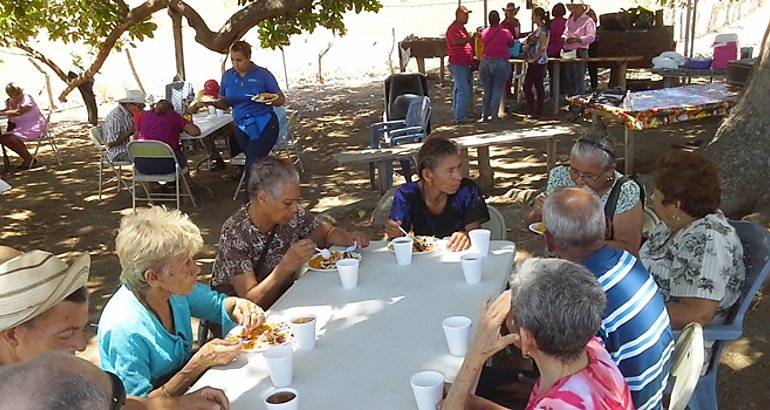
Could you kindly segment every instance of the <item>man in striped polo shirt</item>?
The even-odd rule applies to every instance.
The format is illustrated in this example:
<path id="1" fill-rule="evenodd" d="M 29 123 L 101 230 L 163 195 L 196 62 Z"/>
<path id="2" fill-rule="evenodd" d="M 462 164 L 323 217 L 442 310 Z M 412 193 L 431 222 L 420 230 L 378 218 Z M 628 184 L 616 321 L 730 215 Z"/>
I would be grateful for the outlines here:
<path id="1" fill-rule="evenodd" d="M 455 20 L 448 28 L 446 32 L 446 39 L 449 64 L 449 69 L 453 79 L 454 86 L 452 94 L 452 103 L 453 119 L 455 123 L 467 122 L 471 120 L 468 115 L 472 97 L 472 76 L 471 67 L 473 63 L 473 37 L 467 32 L 465 25 L 468 21 L 470 11 L 465 6 L 461 6 L 456 9 Z"/>
<path id="2" fill-rule="evenodd" d="M 663 300 L 653 279 L 641 263 L 629 252 L 604 245 L 606 222 L 600 199 L 593 193 L 581 187 L 568 187 L 558 191 L 547 198 L 543 207 L 543 222 L 545 226 L 545 241 L 549 249 L 560 257 L 583 265 L 596 276 L 607 296 L 607 301 L 599 334 L 606 348 L 615 361 L 629 386 L 634 404 L 637 409 L 661 409 L 663 392 L 669 375 L 670 360 L 674 346 L 668 315 Z"/>

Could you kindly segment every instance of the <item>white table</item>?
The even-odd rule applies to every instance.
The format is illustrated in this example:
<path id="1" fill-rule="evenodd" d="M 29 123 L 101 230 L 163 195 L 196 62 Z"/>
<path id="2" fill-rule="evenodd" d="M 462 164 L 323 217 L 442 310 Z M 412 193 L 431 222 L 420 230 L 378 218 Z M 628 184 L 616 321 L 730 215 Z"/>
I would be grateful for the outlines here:
<path id="1" fill-rule="evenodd" d="M 214 152 L 213 141 L 204 141 L 208 138 L 215 132 L 233 122 L 233 118 L 231 114 L 215 115 L 210 115 L 207 110 L 205 113 L 197 114 L 193 114 L 193 123 L 200 128 L 201 134 L 197 136 L 192 136 L 183 131 L 181 138 L 182 141 L 191 141 L 198 140 L 203 141 L 203 144 L 207 152 L 207 156 L 196 163 L 195 169 L 198 171 L 201 164 L 212 159 Z"/>
<path id="2" fill-rule="evenodd" d="M 469 316 L 476 323 L 483 298 L 497 295 L 504 289 L 512 269 L 516 245 L 507 241 L 492 241 L 490 255 L 485 259 L 482 282 L 471 286 L 464 282 L 458 254 L 444 251 L 414 256 L 410 266 L 397 266 L 393 253 L 387 251 L 385 241 L 373 242 L 363 253 L 357 289 L 343 290 L 337 272 L 308 272 L 278 300 L 268 313 L 269 321 L 286 320 L 297 314 L 312 313 L 317 316 L 318 338 L 316 348 L 310 351 L 295 351 L 293 387 L 300 392 L 300 407 L 304 409 L 416 409 L 409 381 L 411 375 L 422 370 L 435 370 L 444 374 L 447 381 L 453 381 L 463 359 L 449 355 L 441 324 L 444 318 L 454 315 Z M 208 370 L 192 389 L 196 389 L 207 385 L 223 389 L 230 400 L 232 409 L 262 409 L 261 399 L 273 389 L 260 354 L 244 353 L 233 364 Z"/>

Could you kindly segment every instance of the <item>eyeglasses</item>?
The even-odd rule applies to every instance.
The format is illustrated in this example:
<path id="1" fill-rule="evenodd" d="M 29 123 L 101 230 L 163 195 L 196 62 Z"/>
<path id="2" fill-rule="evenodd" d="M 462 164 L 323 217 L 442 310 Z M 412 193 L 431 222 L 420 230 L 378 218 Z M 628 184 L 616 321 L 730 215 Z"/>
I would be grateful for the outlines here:
<path id="1" fill-rule="evenodd" d="M 126 393 L 124 385 L 121 379 L 115 374 L 108 371 L 103 372 L 110 378 L 112 387 L 112 393 L 111 410 L 118 410 L 122 409 L 125 404 L 126 400 Z"/>
<path id="2" fill-rule="evenodd" d="M 570 166 L 569 167 L 569 173 L 572 180 L 575 181 L 579 178 L 584 181 L 588 181 L 593 182 L 597 181 L 603 175 L 596 175 L 589 173 L 583 173 L 579 172 Z"/>

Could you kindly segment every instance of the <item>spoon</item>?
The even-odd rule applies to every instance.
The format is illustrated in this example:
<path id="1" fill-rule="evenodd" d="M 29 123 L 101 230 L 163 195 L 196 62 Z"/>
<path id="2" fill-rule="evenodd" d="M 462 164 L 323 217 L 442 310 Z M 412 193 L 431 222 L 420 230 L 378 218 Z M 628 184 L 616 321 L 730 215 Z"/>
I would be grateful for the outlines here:
<path id="1" fill-rule="evenodd" d="M 348 253 L 354 252 L 358 248 L 357 243 L 357 241 L 354 241 L 354 244 L 351 245 L 346 248 L 345 252 Z"/>
<path id="2" fill-rule="evenodd" d="M 317 247 L 315 249 L 319 252 L 323 259 L 329 259 L 331 255 L 331 252 L 327 249 L 321 249 Z"/>
<path id="3" fill-rule="evenodd" d="M 407 232 L 399 225 L 398 226 L 399 230 L 406 236 L 409 236 Z"/>

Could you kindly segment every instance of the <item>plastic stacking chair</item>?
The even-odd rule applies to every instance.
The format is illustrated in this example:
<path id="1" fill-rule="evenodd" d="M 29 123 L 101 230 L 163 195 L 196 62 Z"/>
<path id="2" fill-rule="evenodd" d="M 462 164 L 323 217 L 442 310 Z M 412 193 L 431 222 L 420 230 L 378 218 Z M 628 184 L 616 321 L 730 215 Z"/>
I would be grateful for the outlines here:
<path id="1" fill-rule="evenodd" d="M 172 148 L 164 142 L 152 140 L 129 141 L 128 148 L 129 155 L 132 161 L 133 168 L 132 185 L 132 206 L 135 210 L 137 201 L 145 201 L 149 202 L 162 201 L 176 202 L 176 206 L 179 210 L 182 195 L 190 197 L 193 207 L 197 206 L 189 186 L 186 176 L 188 169 L 186 164 L 180 164 L 177 159 Z M 164 174 L 144 174 L 138 171 L 136 167 L 136 158 L 174 159 L 175 167 L 175 172 Z M 173 182 L 175 187 L 175 193 L 150 193 L 145 184 L 149 182 Z M 138 198 L 136 186 L 137 183 L 141 184 L 147 196 L 146 198 Z M 186 193 L 182 194 L 180 188 L 184 187 Z"/>
<path id="2" fill-rule="evenodd" d="M 706 341 L 714 341 L 712 348 L 712 353 L 706 373 L 700 378 L 694 394 L 687 405 L 692 410 L 717 410 L 718 406 L 716 390 L 717 373 L 722 351 L 725 345 L 726 341 L 739 339 L 742 335 L 744 317 L 755 295 L 767 277 L 770 270 L 770 233 L 764 226 L 744 221 L 730 221 L 731 225 L 735 228 L 744 248 L 744 262 L 746 266 L 746 275 L 744 288 L 738 300 L 722 325 L 709 325 L 704 327 L 704 336 Z"/>
<path id="3" fill-rule="evenodd" d="M 122 166 L 131 166 L 131 161 L 110 161 L 108 156 L 106 155 L 107 147 L 104 141 L 101 127 L 97 126 L 90 129 L 89 133 L 91 140 L 100 150 L 99 175 L 99 184 L 98 189 L 99 195 L 99 199 L 101 202 L 103 187 L 103 171 L 105 167 L 109 167 L 115 173 L 115 177 L 113 179 L 117 180 L 117 192 L 121 191 L 121 185 L 130 191 L 132 189 L 123 177 L 122 172 Z"/>
<path id="4" fill-rule="evenodd" d="M 55 137 L 53 131 L 53 126 L 51 122 L 52 110 L 49 110 L 46 117 L 46 128 L 39 138 L 36 142 L 34 151 L 32 155 L 34 159 L 30 164 L 30 169 L 36 163 L 38 152 L 41 146 L 47 143 L 51 146 L 53 152 L 59 165 L 63 163 L 61 155 L 55 141 Z"/>
<path id="5" fill-rule="evenodd" d="M 301 159 L 299 142 L 295 136 L 293 131 L 298 121 L 298 111 L 288 111 L 283 107 L 273 107 L 279 121 L 279 134 L 275 145 L 272 150 L 276 154 L 281 150 L 285 151 L 289 160 L 294 164 L 299 166 L 301 172 L 304 172 L 304 166 Z M 292 160 L 292 151 L 295 158 Z"/>
<path id="6" fill-rule="evenodd" d="M 491 235 L 490 239 L 495 240 L 503 240 L 507 239 L 507 230 L 505 221 L 501 213 L 495 208 L 493 206 L 487 205 L 488 212 L 490 216 L 490 220 L 482 224 L 481 228 L 487 229 L 491 231 Z"/>
<path id="7" fill-rule="evenodd" d="M 670 390 L 668 410 L 684 410 L 694 391 L 700 377 L 704 359 L 704 346 L 703 329 L 700 323 L 694 322 L 684 327 L 676 340 L 674 352 L 672 358 L 668 382 Z"/>

